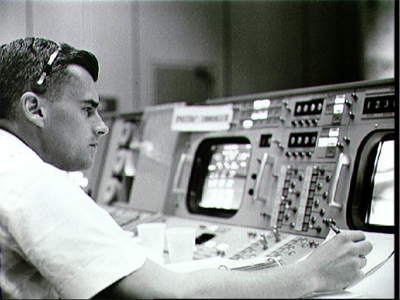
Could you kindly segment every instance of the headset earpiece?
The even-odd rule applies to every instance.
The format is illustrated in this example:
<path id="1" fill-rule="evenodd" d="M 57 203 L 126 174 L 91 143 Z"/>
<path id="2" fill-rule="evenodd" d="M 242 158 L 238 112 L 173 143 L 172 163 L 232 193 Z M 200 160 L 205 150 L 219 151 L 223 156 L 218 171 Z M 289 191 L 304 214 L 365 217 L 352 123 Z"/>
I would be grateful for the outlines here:
<path id="1" fill-rule="evenodd" d="M 32 82 L 31 87 L 32 91 L 36 93 L 43 94 L 46 90 L 47 89 L 46 84 L 46 80 L 47 76 L 51 73 L 52 67 L 61 49 L 59 45 L 59 47 L 56 51 L 52 53 L 49 59 L 49 60 L 44 67 L 42 72 L 39 78 Z"/>
<path id="2" fill-rule="evenodd" d="M 31 90 L 36 93 L 43 94 L 46 90 L 47 88 L 44 80 L 42 83 L 38 83 L 40 78 L 32 82 L 31 86 Z"/>

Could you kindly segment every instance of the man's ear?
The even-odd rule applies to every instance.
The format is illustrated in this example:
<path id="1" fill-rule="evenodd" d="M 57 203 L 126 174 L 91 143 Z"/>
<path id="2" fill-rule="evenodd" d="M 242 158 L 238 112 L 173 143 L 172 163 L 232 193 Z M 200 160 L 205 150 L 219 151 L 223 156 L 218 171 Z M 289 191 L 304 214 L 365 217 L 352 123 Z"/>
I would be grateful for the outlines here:
<path id="1" fill-rule="evenodd" d="M 34 124 L 39 127 L 43 127 L 44 125 L 44 109 L 42 105 L 42 99 L 36 94 L 32 92 L 26 92 L 21 96 L 20 100 L 20 104 L 22 109 L 22 112 L 26 119 Z"/>

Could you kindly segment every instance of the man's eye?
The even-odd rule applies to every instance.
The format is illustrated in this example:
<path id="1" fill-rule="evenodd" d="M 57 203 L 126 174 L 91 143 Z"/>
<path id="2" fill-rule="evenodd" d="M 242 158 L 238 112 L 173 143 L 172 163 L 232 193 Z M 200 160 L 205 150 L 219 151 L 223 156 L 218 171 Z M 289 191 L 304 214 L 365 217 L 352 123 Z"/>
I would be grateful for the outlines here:
<path id="1" fill-rule="evenodd" d="M 89 107 L 88 107 L 84 108 L 84 109 L 88 116 L 92 115 L 93 113 L 93 108 Z"/>

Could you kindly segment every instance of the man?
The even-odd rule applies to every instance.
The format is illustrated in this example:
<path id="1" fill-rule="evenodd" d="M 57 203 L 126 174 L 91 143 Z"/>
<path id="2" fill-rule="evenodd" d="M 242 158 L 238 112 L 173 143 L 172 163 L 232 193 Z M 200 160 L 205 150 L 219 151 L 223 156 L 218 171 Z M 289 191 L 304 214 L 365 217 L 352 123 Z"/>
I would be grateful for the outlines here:
<path id="1" fill-rule="evenodd" d="M 275 298 L 301 297 L 314 292 L 341 290 L 362 277 L 362 269 L 366 263 L 365 256 L 373 249 L 362 232 L 344 231 L 322 245 L 306 259 L 294 264 L 253 272 L 218 270 L 203 270 L 183 274 L 171 271 L 147 258 L 141 250 L 112 219 L 108 213 L 103 210 L 75 184 L 70 179 L 65 171 L 73 171 L 85 169 L 91 165 L 100 137 L 107 133 L 108 129 L 97 112 L 99 98 L 95 88 L 98 72 L 97 60 L 91 53 L 75 49 L 67 44 L 59 45 L 52 41 L 38 38 L 25 38 L 0 47 L 0 242 L 2 258 L 1 262 L 0 283 L 4 298 L 89 298 L 93 297 L 116 298 L 195 298 L 200 297 L 241 298 L 258 297 Z"/>

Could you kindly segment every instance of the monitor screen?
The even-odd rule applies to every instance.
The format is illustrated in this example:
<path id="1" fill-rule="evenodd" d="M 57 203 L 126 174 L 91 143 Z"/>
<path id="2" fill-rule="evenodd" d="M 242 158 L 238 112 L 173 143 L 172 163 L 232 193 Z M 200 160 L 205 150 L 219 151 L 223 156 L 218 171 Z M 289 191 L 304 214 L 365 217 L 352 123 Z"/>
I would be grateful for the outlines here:
<path id="1" fill-rule="evenodd" d="M 372 175 L 372 197 L 371 204 L 367 213 L 365 223 L 373 225 L 377 225 L 394 226 L 394 140 L 388 140 L 378 143 L 376 158 Z"/>
<path id="2" fill-rule="evenodd" d="M 235 214 L 240 207 L 244 193 L 251 152 L 251 145 L 248 139 L 240 137 L 232 137 L 230 138 L 213 138 L 204 140 L 197 149 L 190 179 L 187 203 L 190 212 L 194 213 L 224 217 L 229 217 Z"/>
<path id="3" fill-rule="evenodd" d="M 394 232 L 395 218 L 394 183 L 395 174 L 394 171 L 394 164 L 395 135 L 393 131 L 385 130 L 372 132 L 364 139 L 358 150 L 349 195 L 347 214 L 347 220 L 350 228 L 368 231 L 383 232 Z"/>

